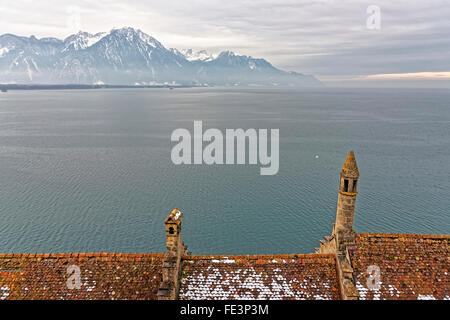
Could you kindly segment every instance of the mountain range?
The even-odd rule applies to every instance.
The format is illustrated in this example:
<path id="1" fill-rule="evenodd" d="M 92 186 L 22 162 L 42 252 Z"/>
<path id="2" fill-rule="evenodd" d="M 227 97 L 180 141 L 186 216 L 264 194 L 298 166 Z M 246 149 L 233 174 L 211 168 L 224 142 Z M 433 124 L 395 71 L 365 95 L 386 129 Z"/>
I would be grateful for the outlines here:
<path id="1" fill-rule="evenodd" d="M 183 50 L 165 48 L 159 41 L 140 30 L 125 27 L 120 29 L 113 29 L 108 33 L 102 32 L 94 34 L 83 32 L 71 35 L 65 39 L 27 37 L 5 34 L 0 36 L 0 83 L 35 84 L 91 84 L 150 85 L 166 84 L 246 86 L 250 85 L 273 86 L 319 86 L 323 85 L 314 76 L 293 72 L 287 72 L 276 68 L 266 60 L 242 55 L 237 55 L 230 51 L 224 51 L 217 55 L 210 54 L 204 50 L 196 52 L 191 49 Z"/>

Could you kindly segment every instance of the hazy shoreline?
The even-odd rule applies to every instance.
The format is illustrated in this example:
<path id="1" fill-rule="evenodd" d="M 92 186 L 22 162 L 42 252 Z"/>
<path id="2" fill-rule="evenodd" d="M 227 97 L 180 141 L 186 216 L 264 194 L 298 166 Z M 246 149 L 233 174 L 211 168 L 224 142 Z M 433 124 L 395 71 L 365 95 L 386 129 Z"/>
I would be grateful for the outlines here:
<path id="1" fill-rule="evenodd" d="M 203 87 L 205 86 L 180 85 L 103 85 L 75 84 L 53 84 L 55 85 L 49 84 L 0 84 L 0 90 L 56 90 L 79 89 L 104 89 L 131 88 L 170 88 L 168 89 L 179 88 Z"/>

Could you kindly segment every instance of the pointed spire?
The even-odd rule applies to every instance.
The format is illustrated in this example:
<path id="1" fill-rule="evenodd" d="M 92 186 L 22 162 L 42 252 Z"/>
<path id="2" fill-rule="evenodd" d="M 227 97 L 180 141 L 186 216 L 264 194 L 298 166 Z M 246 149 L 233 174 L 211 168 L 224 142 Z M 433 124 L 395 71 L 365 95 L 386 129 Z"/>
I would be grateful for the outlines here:
<path id="1" fill-rule="evenodd" d="M 347 177 L 354 178 L 358 178 L 359 176 L 359 172 L 355 157 L 353 150 L 351 150 L 341 170 L 341 175 Z"/>

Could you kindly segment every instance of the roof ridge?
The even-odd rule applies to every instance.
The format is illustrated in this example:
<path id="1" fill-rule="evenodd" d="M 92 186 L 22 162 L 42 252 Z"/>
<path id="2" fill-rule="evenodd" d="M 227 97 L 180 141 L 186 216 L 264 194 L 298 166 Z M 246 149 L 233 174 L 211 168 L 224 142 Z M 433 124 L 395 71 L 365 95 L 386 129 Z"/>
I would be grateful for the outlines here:
<path id="1" fill-rule="evenodd" d="M 242 259 L 254 260 L 261 259 L 272 259 L 279 258 L 283 259 L 304 258 L 312 258 L 316 259 L 325 258 L 335 258 L 334 254 L 321 254 L 312 253 L 308 254 L 279 254 L 257 255 L 187 255 L 183 256 L 183 260 L 202 260 L 225 259 L 223 258 L 231 259 L 235 258 Z"/>
<path id="2" fill-rule="evenodd" d="M 435 239 L 450 239 L 450 235 L 440 235 L 420 234 L 411 234 L 403 233 L 405 234 L 399 233 L 358 233 L 357 236 L 362 237 L 368 237 L 399 238 L 413 238 L 420 239 L 418 238 Z"/>
<path id="3" fill-rule="evenodd" d="M 85 258 L 96 257 L 146 257 L 144 256 L 153 257 L 164 257 L 167 255 L 164 253 L 119 253 L 97 252 L 92 252 L 88 253 L 0 253 L 0 258 L 61 258 L 80 258 L 87 257 Z"/>

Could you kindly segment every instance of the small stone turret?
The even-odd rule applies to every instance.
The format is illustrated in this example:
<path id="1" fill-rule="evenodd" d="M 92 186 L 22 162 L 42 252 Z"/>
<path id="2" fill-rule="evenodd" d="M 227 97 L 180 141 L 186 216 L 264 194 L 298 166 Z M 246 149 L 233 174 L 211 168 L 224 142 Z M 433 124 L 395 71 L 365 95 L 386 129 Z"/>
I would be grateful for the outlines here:
<path id="1" fill-rule="evenodd" d="M 178 252 L 179 246 L 182 242 L 181 237 L 181 228 L 183 216 L 182 212 L 178 208 L 174 208 L 165 220 L 166 238 L 166 248 L 168 256 L 176 257 Z"/>
<path id="2" fill-rule="evenodd" d="M 181 236 L 181 224 L 183 216 L 181 211 L 175 207 L 165 220 L 166 240 L 166 248 L 167 256 L 163 263 L 163 272 L 162 270 L 163 280 L 161 286 L 158 291 L 158 300 L 173 300 L 177 298 L 178 294 L 180 273 L 181 269 L 181 259 L 186 253 L 187 248 L 182 241 Z"/>

